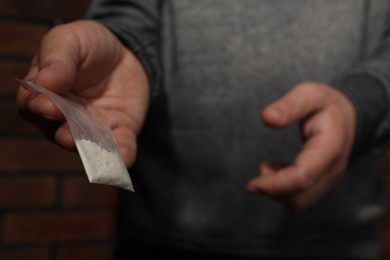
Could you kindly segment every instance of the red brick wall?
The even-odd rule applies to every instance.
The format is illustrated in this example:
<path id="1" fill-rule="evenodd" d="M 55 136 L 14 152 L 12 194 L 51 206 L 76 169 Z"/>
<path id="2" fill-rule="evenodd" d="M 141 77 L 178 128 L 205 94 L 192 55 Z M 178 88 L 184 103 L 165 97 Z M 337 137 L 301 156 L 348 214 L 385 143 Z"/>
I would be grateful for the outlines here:
<path id="1" fill-rule="evenodd" d="M 16 84 L 10 80 L 10 76 L 23 77 L 27 71 L 31 58 L 37 51 L 42 36 L 57 20 L 68 21 L 81 18 L 91 0 L 0 0 L 0 259 L 35 259 L 39 260 L 54 259 L 64 260 L 89 259 L 111 259 L 115 244 L 114 236 L 115 206 L 117 197 L 116 189 L 106 186 L 89 184 L 77 154 L 65 151 L 47 141 L 39 131 L 19 117 L 15 106 Z"/>
<path id="2" fill-rule="evenodd" d="M 40 260 L 53 259 L 67 260 L 88 259 L 111 259 L 115 245 L 114 236 L 115 207 L 117 196 L 115 189 L 107 186 L 89 184 L 86 178 L 77 154 L 67 152 L 48 142 L 37 129 L 23 121 L 17 113 L 15 105 L 16 88 L 15 83 L 10 80 L 10 76 L 23 77 L 27 70 L 31 58 L 37 51 L 41 37 L 57 20 L 70 21 L 81 17 L 91 0 L 0 0 L 0 259 L 36 259 Z M 380 239 L 390 259 L 390 214 L 375 222 Z M 390 151 L 385 158 L 385 181 L 390 191 Z"/>
<path id="3" fill-rule="evenodd" d="M 375 221 L 374 222 L 374 227 L 376 228 L 378 236 L 384 249 L 385 253 L 384 259 L 390 259 L 390 205 L 388 202 L 387 210 L 384 215 Z M 384 172 L 383 177 L 383 181 L 386 187 L 388 192 L 390 192 L 390 149 L 384 153 L 382 159 L 382 163 Z"/>

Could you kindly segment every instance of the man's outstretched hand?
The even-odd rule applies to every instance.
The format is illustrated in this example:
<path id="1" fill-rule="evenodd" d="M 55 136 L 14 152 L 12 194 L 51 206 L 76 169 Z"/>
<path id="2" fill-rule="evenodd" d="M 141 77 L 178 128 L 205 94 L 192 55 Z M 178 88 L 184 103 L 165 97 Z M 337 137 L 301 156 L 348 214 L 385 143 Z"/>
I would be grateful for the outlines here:
<path id="1" fill-rule="evenodd" d="M 135 160 L 136 148 L 136 137 L 142 127 L 148 106 L 149 93 L 147 77 L 140 63 L 132 53 L 122 45 L 118 39 L 105 27 L 93 21 L 79 21 L 58 26 L 49 31 L 42 41 L 40 50 L 34 58 L 29 71 L 25 79 L 36 83 L 57 93 L 85 106 L 89 111 L 93 113 L 104 122 L 109 125 L 113 132 L 126 165 L 131 166 Z M 17 103 L 21 114 L 25 119 L 39 127 L 50 140 L 69 150 L 75 150 L 75 145 L 68 126 L 61 112 L 46 95 L 31 93 L 22 88 L 18 89 Z"/>
<path id="2" fill-rule="evenodd" d="M 249 182 L 247 187 L 249 192 L 265 195 L 275 199 L 294 211 L 300 211 L 315 203 L 329 190 L 335 185 L 342 176 L 347 165 L 354 141 L 356 128 L 356 111 L 351 101 L 342 92 L 328 85 L 319 83 L 306 82 L 297 85 L 285 96 L 268 106 L 262 113 L 262 118 L 265 124 L 273 128 L 283 128 L 295 123 L 299 123 L 304 139 L 304 146 L 292 164 L 288 165 L 281 162 L 263 162 L 260 166 L 260 175 Z"/>

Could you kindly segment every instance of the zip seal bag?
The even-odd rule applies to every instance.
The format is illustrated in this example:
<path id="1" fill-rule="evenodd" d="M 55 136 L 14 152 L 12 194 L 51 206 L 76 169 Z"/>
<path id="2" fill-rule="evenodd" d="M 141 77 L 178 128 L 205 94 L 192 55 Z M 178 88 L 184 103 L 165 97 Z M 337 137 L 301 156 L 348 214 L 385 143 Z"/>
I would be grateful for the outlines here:
<path id="1" fill-rule="evenodd" d="M 81 105 L 62 97 L 55 93 L 32 82 L 22 80 L 15 78 L 11 78 L 14 80 L 28 91 L 36 93 L 47 94 L 59 108 L 67 121 L 79 155 L 90 183 L 103 184 L 110 185 L 129 190 L 134 191 L 133 185 L 130 176 L 121 156 L 116 142 L 111 129 L 88 111 Z"/>

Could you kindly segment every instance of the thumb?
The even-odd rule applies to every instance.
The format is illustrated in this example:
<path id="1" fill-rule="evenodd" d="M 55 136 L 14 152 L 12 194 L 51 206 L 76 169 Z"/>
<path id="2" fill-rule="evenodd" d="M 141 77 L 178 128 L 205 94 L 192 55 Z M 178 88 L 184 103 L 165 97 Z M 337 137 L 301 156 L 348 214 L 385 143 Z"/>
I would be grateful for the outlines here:
<path id="1" fill-rule="evenodd" d="M 65 25 L 61 25 L 54 28 L 46 34 L 42 41 L 40 51 L 34 60 L 26 79 L 34 82 L 59 94 L 63 94 L 70 90 L 75 80 L 77 70 L 81 60 L 80 49 L 76 35 Z"/>
<path id="2" fill-rule="evenodd" d="M 62 25 L 53 29 L 46 34 L 42 41 L 40 51 L 33 60 L 29 71 L 25 79 L 33 82 L 58 94 L 62 95 L 69 91 L 72 87 L 75 79 L 78 65 L 81 58 L 79 54 L 77 40 L 73 33 L 68 30 Z M 52 121 L 62 120 L 63 116 L 61 112 L 55 104 L 45 95 L 39 95 L 32 93 L 20 88 L 18 95 L 18 102 L 21 114 L 27 119 L 38 125 L 42 124 L 42 119 Z"/>
<path id="3" fill-rule="evenodd" d="M 268 106 L 262 111 L 261 116 L 264 123 L 269 126 L 275 128 L 283 128 L 300 121 L 303 120 L 318 110 L 323 106 L 322 101 L 323 100 L 319 94 L 318 88 L 322 84 L 318 83 L 305 82 L 297 85 L 289 92 L 284 96 L 274 102 Z"/>
<path id="4" fill-rule="evenodd" d="M 26 80 L 31 81 L 60 95 L 67 93 L 72 87 L 81 58 L 77 41 L 73 33 L 72 33 L 62 25 L 54 28 L 46 34 L 42 41 L 39 52 L 33 60 L 29 71 L 25 78 Z M 64 121 L 64 117 L 62 113 L 59 109 L 47 95 L 32 93 L 22 88 L 19 88 L 17 102 L 20 114 L 28 121 L 40 128 L 51 140 L 55 140 L 62 146 L 72 149 L 74 145 L 68 128 Z"/>

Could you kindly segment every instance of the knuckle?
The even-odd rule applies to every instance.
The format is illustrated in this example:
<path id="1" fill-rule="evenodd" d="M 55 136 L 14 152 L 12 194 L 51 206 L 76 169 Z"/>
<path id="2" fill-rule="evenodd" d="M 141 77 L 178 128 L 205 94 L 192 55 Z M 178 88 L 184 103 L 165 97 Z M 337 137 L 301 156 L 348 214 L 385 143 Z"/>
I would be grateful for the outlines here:
<path id="1" fill-rule="evenodd" d="M 298 84 L 297 85 L 296 87 L 298 88 L 307 89 L 311 89 L 315 83 L 310 81 L 304 81 Z"/>
<path id="2" fill-rule="evenodd" d="M 311 97 L 311 101 L 312 100 L 316 102 L 323 100 L 325 96 L 329 94 L 327 90 L 330 88 L 325 85 L 325 84 L 315 82 L 305 81 L 306 82 L 302 82 L 297 85 L 296 86 L 297 91 L 304 96 L 306 95 Z"/>

